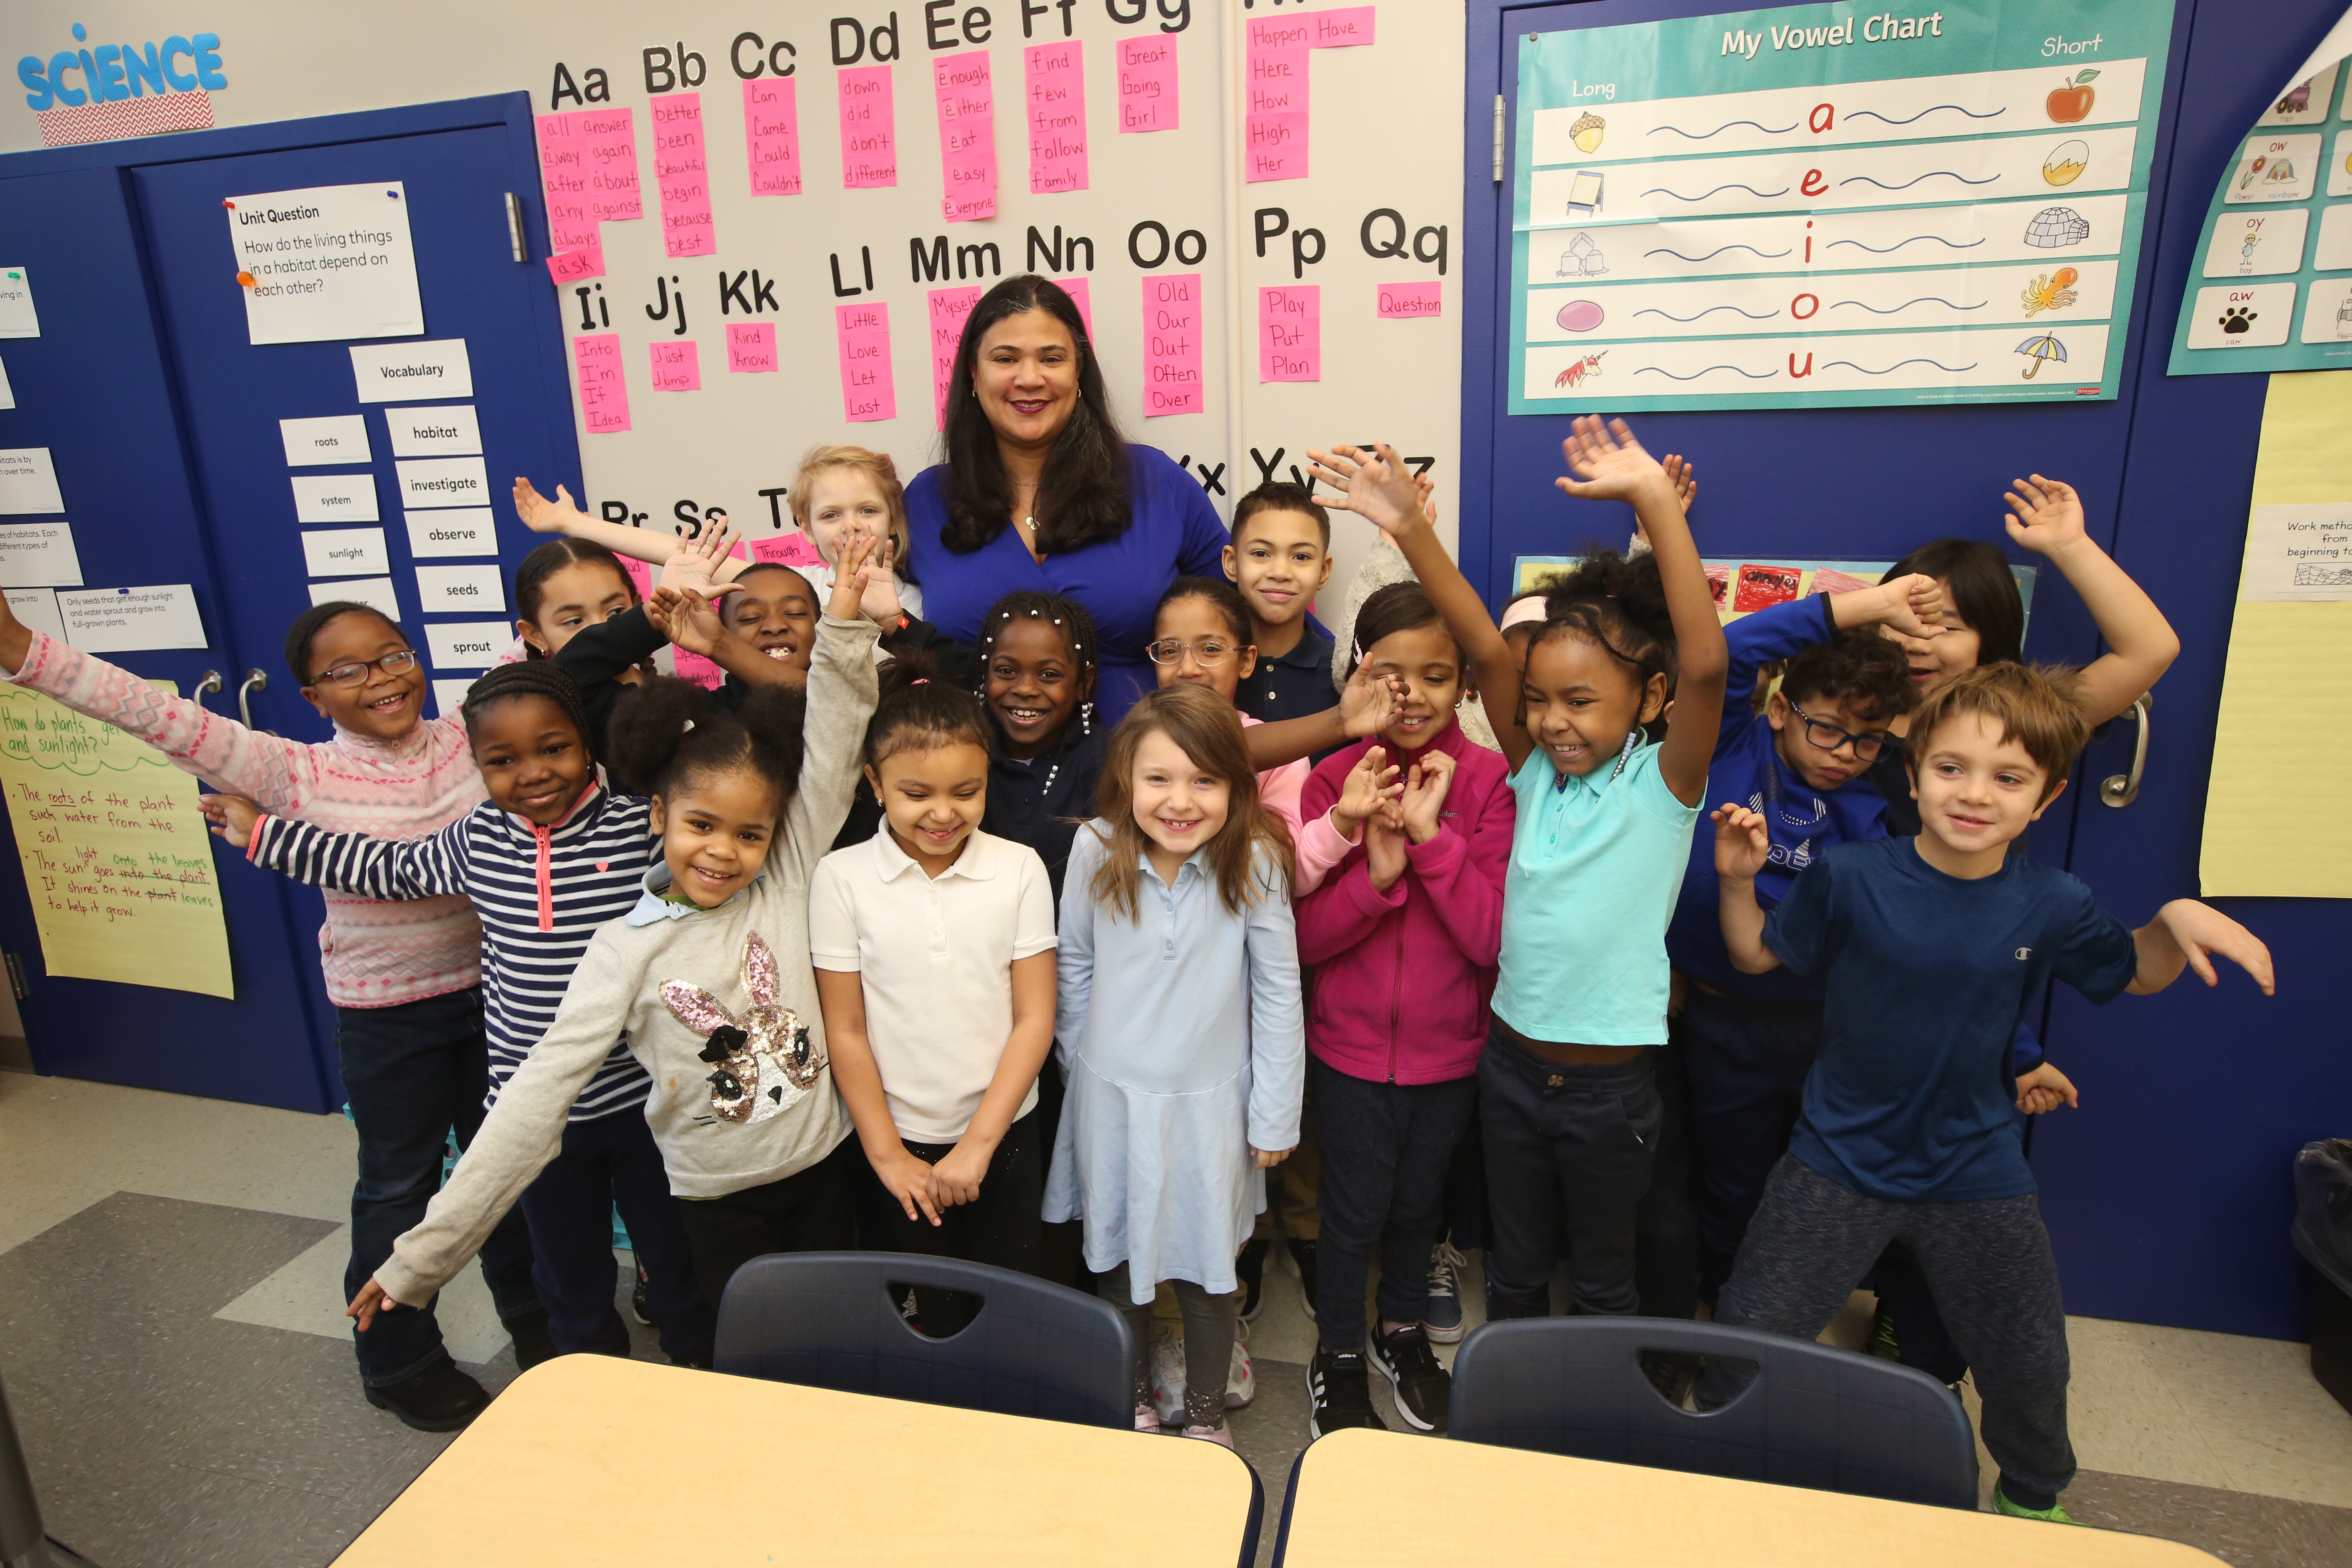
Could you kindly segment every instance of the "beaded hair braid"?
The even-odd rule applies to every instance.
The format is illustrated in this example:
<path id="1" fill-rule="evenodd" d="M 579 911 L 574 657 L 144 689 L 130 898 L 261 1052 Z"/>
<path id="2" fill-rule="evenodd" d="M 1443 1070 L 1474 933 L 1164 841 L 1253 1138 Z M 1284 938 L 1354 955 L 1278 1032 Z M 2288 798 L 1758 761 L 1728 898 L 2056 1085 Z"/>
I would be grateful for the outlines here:
<path id="1" fill-rule="evenodd" d="M 998 600 L 984 617 L 979 645 L 984 688 L 986 668 L 993 656 L 998 637 L 1016 618 L 1045 621 L 1063 632 L 1075 663 L 1089 677 L 1097 674 L 1097 633 L 1090 614 L 1083 605 L 1064 595 L 1034 590 L 1017 590 Z M 1076 718 L 1083 736 L 1090 736 L 1095 704 L 1089 700 L 1082 704 Z M 1042 793 L 1049 793 L 1058 773 L 1058 761 L 1050 765 Z"/>
<path id="2" fill-rule="evenodd" d="M 476 736 L 480 713 L 500 700 L 527 696 L 541 696 L 557 704 L 570 719 L 593 755 L 592 731 L 577 681 L 562 665 L 546 661 L 525 661 L 497 667 L 468 687 L 461 710 L 469 741 Z"/>

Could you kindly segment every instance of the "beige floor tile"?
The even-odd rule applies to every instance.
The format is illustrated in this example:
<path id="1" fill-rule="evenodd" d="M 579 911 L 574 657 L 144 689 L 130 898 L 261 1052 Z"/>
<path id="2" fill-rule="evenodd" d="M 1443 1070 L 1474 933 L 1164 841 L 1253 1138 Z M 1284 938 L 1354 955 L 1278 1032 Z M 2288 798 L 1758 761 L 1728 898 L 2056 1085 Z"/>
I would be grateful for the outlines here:
<path id="1" fill-rule="evenodd" d="M 2072 1373 L 2068 1401 L 2069 1427 L 2080 1466 L 2096 1470 L 2209 1487 L 2229 1487 L 2233 1484 L 2204 1426 L 2191 1416 L 2179 1399 L 2172 1368 L 2152 1351 L 2144 1326 L 2087 1318 L 2070 1318 L 2067 1322 Z"/>
<path id="2" fill-rule="evenodd" d="M 2135 1337 L 2188 1425 L 2213 1454 L 2223 1479 L 2204 1483 L 2306 1502 L 2352 1507 L 2352 1416 L 2311 1377 L 2307 1347 L 2300 1343 L 2144 1325 L 2113 1324 Z M 2101 1468 L 2121 1468 L 2097 1464 L 2085 1455 L 2084 1464 Z"/>
<path id="3" fill-rule="evenodd" d="M 343 1312 L 342 1281 L 350 1247 L 348 1225 L 324 1238 L 215 1312 L 217 1319 L 313 1334 L 348 1342 L 352 1326 Z M 488 1361 L 509 1342 L 478 1270 L 470 1266 L 441 1292 L 436 1308 L 446 1347 L 456 1360 L 476 1365 Z"/>

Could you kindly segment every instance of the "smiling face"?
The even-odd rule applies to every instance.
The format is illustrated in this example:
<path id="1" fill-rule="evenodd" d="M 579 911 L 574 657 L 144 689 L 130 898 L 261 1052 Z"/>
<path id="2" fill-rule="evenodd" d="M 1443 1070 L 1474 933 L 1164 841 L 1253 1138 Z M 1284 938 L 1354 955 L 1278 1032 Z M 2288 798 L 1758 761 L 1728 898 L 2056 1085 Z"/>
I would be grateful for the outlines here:
<path id="1" fill-rule="evenodd" d="M 1255 647 L 1236 645 L 1236 635 L 1231 622 L 1212 600 L 1193 595 L 1163 604 L 1154 623 L 1154 642 L 1172 640 L 1185 645 L 1176 662 L 1153 662 L 1157 684 L 1162 688 L 1180 682 L 1202 686 L 1231 703 L 1241 682 L 1254 670 L 1256 659 Z M 1222 645 L 1228 650 L 1220 660 L 1205 661 L 1200 651 L 1203 645 Z"/>
<path id="2" fill-rule="evenodd" d="M 984 331 L 978 347 L 972 374 L 973 392 L 982 411 L 1000 440 L 1014 447 L 1036 450 L 1049 448 L 1070 421 L 1077 403 L 1080 356 L 1069 329 L 1045 310 L 1030 310 L 1004 318 Z"/>
<path id="3" fill-rule="evenodd" d="M 845 538 L 856 536 L 881 539 L 889 532 L 891 522 L 889 505 L 873 475 L 857 468 L 836 466 L 821 470 L 811 479 L 803 528 L 827 565 L 836 564 Z"/>
<path id="4" fill-rule="evenodd" d="M 1416 751 L 1440 736 L 1452 722 L 1455 708 L 1463 697 L 1465 675 L 1456 646 L 1441 623 L 1401 629 L 1379 639 L 1365 654 L 1363 663 L 1375 678 L 1391 678 L 1402 684 L 1405 691 L 1391 726 L 1382 734 L 1383 742 L 1400 751 Z"/>
<path id="5" fill-rule="evenodd" d="M 702 908 L 714 908 L 751 883 L 761 870 L 775 834 L 783 802 L 775 785 L 750 767 L 691 773 L 677 783 L 670 794 L 652 800 L 653 814 L 662 824 L 665 860 L 672 879 L 672 889 Z"/>
<path id="6" fill-rule="evenodd" d="M 865 774 L 884 809 L 893 841 L 929 876 L 935 878 L 958 858 L 983 817 L 989 756 L 982 747 L 966 742 L 925 748 L 911 748 L 892 752 Z"/>
<path id="7" fill-rule="evenodd" d="M 471 750 L 492 803 L 540 826 L 551 826 L 568 815 L 593 777 L 593 765 L 577 726 L 556 701 L 538 694 L 519 694 L 494 702 L 473 714 Z"/>
<path id="8" fill-rule="evenodd" d="M 1954 606 L 1953 588 L 1949 581 L 1938 580 L 1937 586 L 1944 595 L 1943 635 L 1931 639 L 1914 638 L 1882 624 L 1881 632 L 1897 644 L 1905 655 L 1915 690 L 1923 699 L 1950 678 L 1978 666 L 1981 647 L 1980 634 L 1968 623 Z"/>
<path id="9" fill-rule="evenodd" d="M 623 574 L 604 562 L 579 562 L 554 572 L 541 581 L 541 595 L 533 618 L 517 620 L 518 634 L 542 656 L 552 656 L 586 626 L 612 619 L 637 603 L 632 586 Z"/>
<path id="10" fill-rule="evenodd" d="M 807 582 L 790 569 L 774 565 L 759 565 L 741 573 L 737 579 L 741 587 L 722 601 L 728 626 L 769 657 L 805 675 L 811 666 L 818 614 L 818 600 Z"/>
<path id="11" fill-rule="evenodd" d="M 342 729 L 374 739 L 395 740 L 406 736 L 421 720 L 426 676 L 420 662 L 394 675 L 372 662 L 412 647 L 397 627 L 374 612 L 353 611 L 339 615 L 320 629 L 312 642 L 309 662 L 313 679 L 301 688 L 302 695 L 325 717 Z M 364 675 L 357 684 L 343 686 L 327 678 L 327 671 L 356 664 L 366 664 Z"/>
<path id="12" fill-rule="evenodd" d="M 1004 735 L 1006 754 L 1016 759 L 1030 759 L 1053 743 L 1091 693 L 1092 673 L 1079 665 L 1062 629 L 1034 616 L 1014 616 L 997 635 L 984 676 L 983 700 Z"/>
<path id="13" fill-rule="evenodd" d="M 1328 584 L 1334 565 L 1316 519 L 1301 511 L 1270 508 L 1252 513 L 1223 553 L 1225 574 L 1235 584 L 1258 622 L 1280 626 L 1303 616 L 1317 594 Z"/>
<path id="14" fill-rule="evenodd" d="M 1998 868 L 2004 847 L 2022 836 L 2063 790 L 2063 780 L 2044 798 L 2050 776 L 2016 739 L 2005 739 L 1999 721 L 1980 713 L 1960 712 L 1942 721 L 1931 733 L 1913 738 L 1913 791 L 1923 822 L 1922 856 L 1943 869 L 1957 871 L 1974 861 L 1979 874 Z"/>
<path id="15" fill-rule="evenodd" d="M 1667 681 L 1662 673 L 1643 682 L 1636 668 L 1582 636 L 1559 634 L 1535 644 L 1527 658 L 1524 687 L 1525 723 L 1530 736 L 1562 774 L 1583 775 L 1613 760 L 1636 725 L 1654 720 L 1664 707 Z"/>
<path id="16" fill-rule="evenodd" d="M 1148 852 L 1163 879 L 1171 882 L 1181 863 L 1217 836 L 1229 817 L 1232 787 L 1223 780 L 1202 768 L 1165 731 L 1154 731 L 1142 738 L 1136 752 L 1130 784 L 1134 820 L 1152 847 Z"/>
<path id="17" fill-rule="evenodd" d="M 1775 750 L 1784 766 L 1796 773 L 1810 788 L 1825 792 L 1836 789 L 1870 766 L 1879 752 L 1864 755 L 1852 736 L 1886 733 L 1885 724 L 1851 697 L 1811 693 L 1792 703 L 1783 690 L 1775 690 L 1767 701 L 1767 719 L 1774 732 Z M 1816 744 L 1806 721 L 1832 725 L 1848 733 L 1833 751 Z"/>

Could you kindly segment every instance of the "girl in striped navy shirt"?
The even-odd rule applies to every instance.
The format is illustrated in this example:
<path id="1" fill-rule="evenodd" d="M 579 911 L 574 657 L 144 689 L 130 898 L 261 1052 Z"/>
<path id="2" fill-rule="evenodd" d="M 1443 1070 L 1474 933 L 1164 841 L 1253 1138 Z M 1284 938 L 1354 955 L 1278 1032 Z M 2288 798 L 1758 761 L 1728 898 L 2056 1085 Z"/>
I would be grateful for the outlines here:
<path id="1" fill-rule="evenodd" d="M 492 1101 L 549 1026 L 593 932 L 636 903 L 644 873 L 661 858 L 646 799 L 614 794 L 599 784 L 579 688 L 561 665 L 536 661 L 501 666 L 474 684 L 464 701 L 464 721 L 489 799 L 435 835 L 404 841 L 325 832 L 311 825 L 260 815 L 236 796 L 203 797 L 222 837 L 246 844 L 250 860 L 308 883 L 390 900 L 457 894 L 470 899 L 483 925 L 483 993 Z M 652 1083 L 618 1038 L 572 1109 L 560 1152 L 520 1200 L 534 1243 L 533 1277 L 557 1351 L 628 1354 L 629 1335 L 615 1309 L 610 1215 L 617 1205 L 645 1274 L 646 1302 L 673 1362 L 709 1365 L 714 1315 L 696 1285 L 687 1238 L 643 1108 Z"/>

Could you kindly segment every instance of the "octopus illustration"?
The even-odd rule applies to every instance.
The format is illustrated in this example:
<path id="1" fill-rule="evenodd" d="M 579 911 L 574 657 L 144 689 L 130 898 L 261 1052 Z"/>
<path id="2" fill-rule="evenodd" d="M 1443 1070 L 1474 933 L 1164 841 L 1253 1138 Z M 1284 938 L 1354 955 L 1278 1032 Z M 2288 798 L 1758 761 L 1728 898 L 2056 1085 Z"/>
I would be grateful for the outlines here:
<path id="1" fill-rule="evenodd" d="M 757 932 L 749 935 L 740 963 L 740 981 L 751 1002 L 740 1019 L 708 992 L 683 980 L 664 981 L 658 989 L 671 1015 L 709 1042 L 698 1055 L 713 1068 L 709 1077 L 712 1114 L 720 1121 L 738 1124 L 758 1123 L 777 1116 L 804 1097 L 828 1065 L 823 1052 L 812 1045 L 809 1029 L 792 1009 L 777 1005 L 778 970 L 772 951 Z"/>
<path id="2" fill-rule="evenodd" d="M 2073 286 L 2080 277 L 2074 268 L 2062 268 L 2054 273 L 2037 276 L 2021 291 L 2021 301 L 2029 318 L 2044 310 L 2062 309 L 2075 302 L 2078 296 Z"/>

